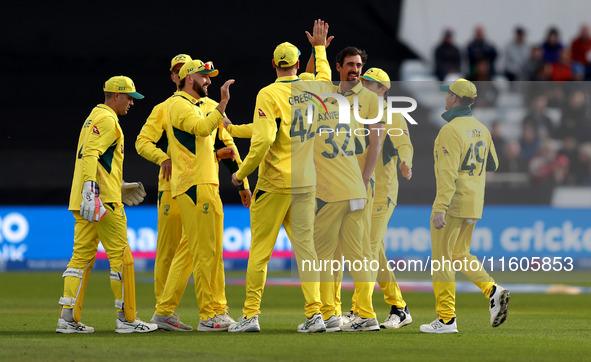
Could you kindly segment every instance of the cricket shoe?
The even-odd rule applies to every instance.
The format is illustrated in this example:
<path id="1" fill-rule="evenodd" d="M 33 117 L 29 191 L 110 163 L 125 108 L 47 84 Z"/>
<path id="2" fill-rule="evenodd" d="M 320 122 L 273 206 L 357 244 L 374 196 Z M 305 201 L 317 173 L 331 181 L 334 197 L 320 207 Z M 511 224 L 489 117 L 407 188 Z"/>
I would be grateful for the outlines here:
<path id="1" fill-rule="evenodd" d="M 94 333 L 95 329 L 82 323 L 78 322 L 68 322 L 62 318 L 59 318 L 56 330 L 57 333 L 64 333 L 68 334 L 73 333 Z"/>
<path id="2" fill-rule="evenodd" d="M 373 318 L 362 318 L 358 315 L 354 320 L 348 323 L 344 324 L 340 327 L 342 331 L 347 332 L 352 332 L 373 331 L 379 331 L 380 327 L 377 319 Z"/>
<path id="3" fill-rule="evenodd" d="M 489 308 L 490 314 L 490 321 L 492 327 L 497 327 L 504 323 L 507 318 L 508 314 L 509 303 L 510 297 L 510 292 L 499 285 L 495 284 L 491 292 L 489 300 L 490 302 Z"/>
<path id="4" fill-rule="evenodd" d="M 440 319 L 435 319 L 432 323 L 428 324 L 424 324 L 420 326 L 420 332 L 426 333 L 439 334 L 454 333 L 458 333 L 456 321 L 455 317 L 447 323 L 445 323 Z"/>
<path id="5" fill-rule="evenodd" d="M 306 319 L 306 321 L 298 326 L 297 332 L 304 333 L 309 333 L 326 332 L 326 326 L 323 319 L 321 314 L 319 313 L 309 318 Z"/>
<path id="6" fill-rule="evenodd" d="M 390 314 L 382 324 L 380 324 L 380 328 L 385 329 L 397 329 L 406 326 L 412 322 L 412 317 L 410 314 L 407 306 L 403 309 L 398 308 L 392 305 Z"/>
<path id="7" fill-rule="evenodd" d="M 213 317 L 209 317 L 206 321 L 200 320 L 197 331 L 208 332 L 216 332 L 227 331 L 230 325 L 230 323 L 223 320 L 218 314 Z"/>
<path id="8" fill-rule="evenodd" d="M 353 312 L 353 310 L 351 310 L 343 315 L 342 316 L 342 323 L 345 324 L 352 322 L 358 315 Z"/>
<path id="9" fill-rule="evenodd" d="M 180 318 L 175 314 L 168 316 L 163 316 L 154 314 L 150 322 L 156 324 L 158 327 L 158 329 L 169 331 L 180 331 L 178 332 L 192 331 L 193 329 L 192 327 L 181 322 Z"/>
<path id="10" fill-rule="evenodd" d="M 148 323 L 144 322 L 137 318 L 133 322 L 129 322 L 125 321 L 123 322 L 116 318 L 116 328 L 115 333 L 133 333 L 135 332 L 140 333 L 145 333 L 152 332 L 158 329 L 158 325 L 153 323 Z"/>
<path id="11" fill-rule="evenodd" d="M 343 323 L 342 322 L 342 318 L 343 317 L 334 315 L 329 318 L 330 319 L 324 320 L 324 321 L 326 329 L 326 332 L 339 332 L 341 331 L 340 327 Z"/>
<path id="12" fill-rule="evenodd" d="M 227 324 L 228 328 L 229 327 L 237 322 L 232 318 L 230 317 L 228 313 L 223 313 L 225 314 L 220 314 L 216 315 L 221 324 Z"/>
<path id="13" fill-rule="evenodd" d="M 251 318 L 246 318 L 246 316 L 241 317 L 240 319 L 227 329 L 230 332 L 260 332 L 260 326 L 258 320 L 258 315 L 256 315 Z"/>

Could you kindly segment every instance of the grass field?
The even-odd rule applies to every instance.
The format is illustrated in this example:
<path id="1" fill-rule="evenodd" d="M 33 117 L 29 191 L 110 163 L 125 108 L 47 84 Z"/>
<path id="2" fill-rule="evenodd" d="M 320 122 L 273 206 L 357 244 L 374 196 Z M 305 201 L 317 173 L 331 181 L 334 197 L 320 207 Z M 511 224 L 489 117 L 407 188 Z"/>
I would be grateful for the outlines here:
<path id="1" fill-rule="evenodd" d="M 62 292 L 61 272 L 41 273 L 0 273 L 0 360 L 176 360 L 180 359 L 237 360 L 299 360 L 303 361 L 348 360 L 589 360 L 591 354 L 589 321 L 591 316 L 591 298 L 587 295 L 512 294 L 509 317 L 506 323 L 498 328 L 490 328 L 487 300 L 478 294 L 457 294 L 458 335 L 424 335 L 419 332 L 419 324 L 431 322 L 435 318 L 434 299 L 432 293 L 404 293 L 414 320 L 411 325 L 399 330 L 383 330 L 371 333 L 343 333 L 301 334 L 294 332 L 297 325 L 303 321 L 303 298 L 298 287 L 268 287 L 265 292 L 260 320 L 262 332 L 253 334 L 207 333 L 194 332 L 184 333 L 158 332 L 147 334 L 118 335 L 114 332 L 116 316 L 107 272 L 98 271 L 91 274 L 83 312 L 83 322 L 96 328 L 96 333 L 88 335 L 64 335 L 55 333 L 59 307 L 57 302 Z M 138 316 L 145 321 L 149 320 L 153 312 L 154 301 L 152 284 L 137 283 Z M 198 322 L 193 286 L 190 285 L 177 312 L 185 323 L 196 326 Z M 226 286 L 231 316 L 238 319 L 244 298 L 244 286 Z M 380 321 L 389 313 L 380 291 L 374 294 L 374 305 Z M 350 300 L 351 291 L 343 291 L 344 301 Z M 138 275 L 138 280 L 145 280 L 148 275 Z"/>

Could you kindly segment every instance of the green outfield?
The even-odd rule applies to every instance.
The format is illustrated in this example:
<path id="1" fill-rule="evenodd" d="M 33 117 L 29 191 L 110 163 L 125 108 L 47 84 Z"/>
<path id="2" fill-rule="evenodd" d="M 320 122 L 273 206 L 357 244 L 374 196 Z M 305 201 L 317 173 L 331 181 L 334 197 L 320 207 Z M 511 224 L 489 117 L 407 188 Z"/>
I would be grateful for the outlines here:
<path id="1" fill-rule="evenodd" d="M 207 333 L 194 332 L 176 333 L 158 331 L 150 334 L 119 335 L 115 333 L 115 313 L 108 272 L 98 271 L 91 275 L 84 305 L 83 322 L 96 328 L 96 333 L 88 335 L 64 335 L 55 333 L 59 307 L 57 303 L 62 291 L 61 272 L 41 273 L 0 273 L 0 360 L 171 360 L 184 359 L 233 360 L 296 360 L 307 361 L 330 360 L 502 360 L 589 360 L 591 333 L 589 322 L 591 315 L 591 298 L 587 295 L 512 294 L 509 317 L 505 324 L 496 329 L 490 328 L 487 300 L 478 294 L 458 294 L 457 301 L 459 335 L 424 335 L 419 332 L 419 324 L 431 322 L 435 318 L 433 294 L 429 293 L 404 293 L 414 320 L 411 325 L 400 330 L 382 330 L 378 332 L 354 333 L 327 333 L 306 335 L 295 333 L 296 326 L 303 321 L 303 298 L 298 287 L 268 287 L 265 292 L 260 320 L 262 332 L 253 334 Z M 138 316 L 146 322 L 152 316 L 154 301 L 152 284 L 137 283 Z M 185 323 L 197 326 L 198 317 L 192 284 L 190 285 L 181 305 L 177 311 Z M 244 298 L 244 286 L 226 286 L 231 316 L 238 319 Z M 381 322 L 389 310 L 383 301 L 381 292 L 375 292 L 374 305 Z M 344 301 L 350 300 L 351 291 L 343 291 Z M 142 274 L 137 279 L 145 280 L 149 275 Z"/>

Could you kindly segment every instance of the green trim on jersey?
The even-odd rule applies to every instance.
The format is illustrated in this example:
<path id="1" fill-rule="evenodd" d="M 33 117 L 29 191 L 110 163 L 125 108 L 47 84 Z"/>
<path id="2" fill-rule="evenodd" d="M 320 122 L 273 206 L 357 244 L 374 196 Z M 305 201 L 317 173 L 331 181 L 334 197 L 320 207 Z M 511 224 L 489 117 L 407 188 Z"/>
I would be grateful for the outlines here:
<path id="1" fill-rule="evenodd" d="M 461 105 L 456 107 L 455 107 L 445 112 L 441 115 L 443 119 L 449 122 L 458 117 L 470 117 L 472 116 L 471 107 L 470 105 Z"/>
<path id="2" fill-rule="evenodd" d="M 188 132 L 183 131 L 174 127 L 172 127 L 173 129 L 173 133 L 175 137 L 179 142 L 183 146 L 192 153 L 196 155 L 196 152 L 195 135 L 192 134 Z"/>
<path id="3" fill-rule="evenodd" d="M 117 145 L 115 142 L 114 144 L 107 149 L 98 159 L 99 162 L 104 169 L 110 174 L 112 169 L 112 163 L 114 155 L 114 152 Z"/>
<path id="4" fill-rule="evenodd" d="M 394 145 L 390 137 L 385 137 L 383 146 L 382 155 L 383 165 L 385 166 L 390 162 L 393 157 L 397 157 L 399 155 L 397 150 Z"/>

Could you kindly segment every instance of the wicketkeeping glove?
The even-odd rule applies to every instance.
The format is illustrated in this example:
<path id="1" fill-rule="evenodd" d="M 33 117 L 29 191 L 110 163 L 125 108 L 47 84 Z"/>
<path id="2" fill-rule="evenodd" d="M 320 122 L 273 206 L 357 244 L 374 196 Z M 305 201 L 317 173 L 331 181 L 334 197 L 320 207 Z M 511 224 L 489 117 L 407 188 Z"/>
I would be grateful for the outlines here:
<path id="1" fill-rule="evenodd" d="M 82 194 L 82 201 L 80 207 L 80 213 L 83 218 L 89 222 L 100 221 L 107 211 L 103 205 L 99 197 L 100 193 L 99 186 L 93 181 L 87 181 L 83 183 Z"/>
<path id="2" fill-rule="evenodd" d="M 122 202 L 129 206 L 139 205 L 143 201 L 146 194 L 145 190 L 141 182 L 133 182 L 131 183 L 123 182 L 122 187 L 121 194 Z"/>

